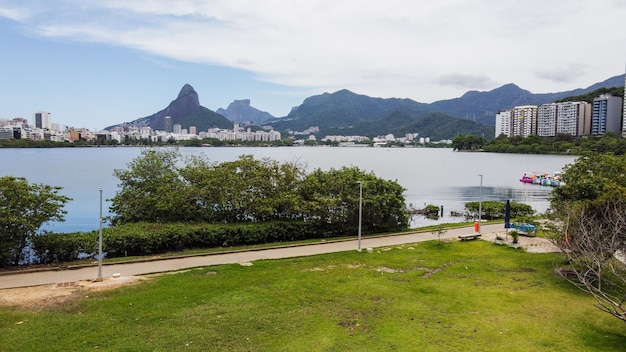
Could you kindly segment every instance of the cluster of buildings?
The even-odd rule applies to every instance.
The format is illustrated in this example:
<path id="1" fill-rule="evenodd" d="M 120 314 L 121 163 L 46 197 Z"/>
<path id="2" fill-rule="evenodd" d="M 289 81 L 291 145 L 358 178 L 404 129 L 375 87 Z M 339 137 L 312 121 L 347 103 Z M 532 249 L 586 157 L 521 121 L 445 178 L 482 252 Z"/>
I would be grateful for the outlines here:
<path id="1" fill-rule="evenodd" d="M 622 98 L 613 96 L 609 94 L 605 94 L 595 97 L 592 104 L 585 102 L 572 102 L 550 103 L 539 106 L 533 105 L 519 106 L 500 111 L 496 116 L 495 138 L 503 134 L 509 137 L 517 136 L 526 137 L 533 134 L 545 137 L 553 137 L 559 134 L 567 134 L 573 136 L 599 136 L 611 131 L 626 137 L 626 119 L 622 119 L 626 112 L 626 104 Z"/>
<path id="2" fill-rule="evenodd" d="M 245 129 L 239 126 L 239 123 L 235 122 L 232 130 L 215 128 L 211 128 L 206 131 L 197 132 L 196 126 L 190 126 L 189 129 L 182 128 L 181 124 L 175 124 L 171 125 L 167 123 L 168 119 L 166 117 L 166 131 L 154 130 L 149 127 L 116 127 L 108 131 L 101 131 L 98 138 L 114 139 L 121 143 L 127 138 L 138 140 L 148 140 L 152 142 L 165 142 L 171 140 L 179 141 L 184 140 L 202 139 L 206 138 L 213 139 L 217 139 L 221 141 L 253 141 L 272 142 L 281 140 L 281 133 L 273 130 L 267 131 L 261 130 L 253 132 L 249 126 Z"/>
<path id="3" fill-rule="evenodd" d="M 28 120 L 20 117 L 9 120 L 5 119 L 0 119 L 0 139 L 20 139 L 45 140 L 57 142 L 85 140 L 90 140 L 95 136 L 87 129 L 83 128 L 77 129 L 68 127 L 64 125 L 52 122 L 51 113 L 42 111 L 34 114 L 33 119 L 33 123 L 29 124 Z"/>
<path id="4" fill-rule="evenodd" d="M 378 136 L 371 139 L 366 136 L 355 135 L 351 136 L 339 135 L 328 135 L 319 140 L 322 142 L 328 142 L 337 143 L 341 146 L 366 146 L 371 144 L 375 146 L 382 146 L 393 143 L 410 144 L 420 144 L 422 145 L 431 143 L 430 137 L 418 137 L 419 133 L 409 133 L 402 137 L 396 137 L 392 134 Z M 452 140 L 443 140 L 432 143 L 440 144 L 452 144 Z M 313 135 L 308 135 L 308 141 L 317 141 L 316 137 Z M 304 140 L 298 140 L 295 144 L 304 144 Z M 319 131 L 319 127 L 313 127 L 308 130 L 313 128 Z M 305 134 L 303 133 L 291 133 L 294 134 Z"/>
<path id="5" fill-rule="evenodd" d="M 281 133 L 277 131 L 252 131 L 249 127 L 245 130 L 235 123 L 232 130 L 213 128 L 197 133 L 195 125 L 186 130 L 179 124 L 174 124 L 166 131 L 154 130 L 149 127 L 117 127 L 107 131 L 92 132 L 85 128 L 76 129 L 52 122 L 50 112 L 38 112 L 34 114 L 32 123 L 23 118 L 15 118 L 11 120 L 0 119 L 0 139 L 20 139 L 43 140 L 58 142 L 72 142 L 80 140 L 92 141 L 96 139 L 101 141 L 116 140 L 119 144 L 129 140 L 147 140 L 153 142 L 166 142 L 172 140 L 176 141 L 209 138 L 213 138 L 222 141 L 255 141 L 272 142 L 281 140 Z"/>

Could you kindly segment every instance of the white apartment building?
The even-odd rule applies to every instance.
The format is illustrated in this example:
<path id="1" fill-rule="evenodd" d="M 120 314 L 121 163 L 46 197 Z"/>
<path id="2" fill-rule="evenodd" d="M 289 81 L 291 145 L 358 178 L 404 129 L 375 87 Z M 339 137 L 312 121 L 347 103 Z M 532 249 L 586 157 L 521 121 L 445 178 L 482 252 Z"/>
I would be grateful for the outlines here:
<path id="1" fill-rule="evenodd" d="M 551 103 L 547 104 L 544 104 L 538 107 L 537 112 L 537 135 L 544 137 L 552 137 L 556 135 L 558 105 L 555 103 Z"/>
<path id="2" fill-rule="evenodd" d="M 496 114 L 495 137 L 496 138 L 502 134 L 506 135 L 507 137 L 511 137 L 512 130 L 511 129 L 511 122 L 512 110 L 510 109 L 500 111 Z"/>
<path id="3" fill-rule="evenodd" d="M 556 123 L 556 133 L 568 134 L 575 136 L 589 135 L 591 131 L 591 104 L 584 102 L 563 102 L 558 104 L 558 109 Z"/>
<path id="4" fill-rule="evenodd" d="M 625 98 L 623 101 L 623 105 L 622 124 L 622 137 L 625 137 L 626 139 L 626 77 L 625 80 Z"/>
<path id="5" fill-rule="evenodd" d="M 538 107 L 535 105 L 528 105 L 524 106 L 517 106 L 512 109 L 512 119 L 511 117 L 512 124 L 511 128 L 512 132 L 512 136 L 518 136 L 527 137 L 532 134 L 536 134 L 537 119 Z"/>

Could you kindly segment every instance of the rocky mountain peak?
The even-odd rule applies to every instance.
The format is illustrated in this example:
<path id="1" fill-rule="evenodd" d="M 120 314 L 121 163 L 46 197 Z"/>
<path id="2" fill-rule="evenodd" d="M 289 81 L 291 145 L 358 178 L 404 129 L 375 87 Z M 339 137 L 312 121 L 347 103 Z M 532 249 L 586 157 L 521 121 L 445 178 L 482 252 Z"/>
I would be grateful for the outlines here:
<path id="1" fill-rule="evenodd" d="M 257 109 L 251 106 L 251 99 L 242 99 L 240 100 L 235 100 L 231 103 L 229 105 L 227 109 L 219 108 L 216 112 L 221 115 L 234 122 L 251 122 L 258 124 L 274 119 L 272 115 L 266 112 Z"/>
<path id="2" fill-rule="evenodd" d="M 176 104 L 179 105 L 183 105 L 197 109 L 200 105 L 199 101 L 199 97 L 197 93 L 193 87 L 189 84 L 185 84 L 180 91 L 177 98 L 170 105 Z"/>

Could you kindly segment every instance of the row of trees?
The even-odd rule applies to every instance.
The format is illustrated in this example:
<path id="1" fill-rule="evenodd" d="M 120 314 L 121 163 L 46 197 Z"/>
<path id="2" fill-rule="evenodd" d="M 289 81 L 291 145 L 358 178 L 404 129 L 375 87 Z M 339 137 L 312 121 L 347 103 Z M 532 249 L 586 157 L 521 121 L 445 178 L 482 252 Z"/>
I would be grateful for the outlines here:
<path id="1" fill-rule="evenodd" d="M 617 155 L 622 155 L 626 154 L 626 139 L 610 132 L 598 137 L 574 137 L 568 134 L 558 134 L 554 137 L 541 137 L 537 135 L 531 135 L 527 137 L 517 136 L 508 137 L 503 134 L 492 140 L 488 141 L 479 136 L 471 135 L 463 135 L 455 137 L 452 143 L 452 147 L 457 150 L 482 150 L 487 152 L 508 153 L 537 154 L 567 154 L 580 155 L 585 152 L 610 153 Z"/>
<path id="2" fill-rule="evenodd" d="M 395 231 L 407 229 L 409 220 L 403 195 L 404 189 L 395 181 L 384 180 L 354 167 L 346 167 L 324 171 L 319 169 L 307 174 L 303 166 L 290 162 L 281 163 L 268 159 L 258 160 L 246 154 L 231 162 L 213 163 L 203 157 L 196 156 L 184 159 L 177 149 L 144 149 L 140 156 L 128 164 L 126 169 L 115 169 L 114 174 L 120 181 L 119 190 L 111 201 L 112 225 L 137 222 L 188 222 L 233 223 L 280 221 L 287 220 L 313 222 L 323 230 L 331 229 L 338 234 L 354 233 L 357 229 L 359 194 L 359 182 L 363 182 L 363 233 Z"/>

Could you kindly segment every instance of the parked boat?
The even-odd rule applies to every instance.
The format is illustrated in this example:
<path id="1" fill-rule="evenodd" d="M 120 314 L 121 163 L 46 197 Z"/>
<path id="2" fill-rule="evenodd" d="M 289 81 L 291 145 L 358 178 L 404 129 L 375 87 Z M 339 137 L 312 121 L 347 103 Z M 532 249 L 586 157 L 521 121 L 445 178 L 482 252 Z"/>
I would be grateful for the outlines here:
<path id="1" fill-rule="evenodd" d="M 540 185 L 547 186 L 557 187 L 563 184 L 560 178 L 560 172 L 556 172 L 551 175 L 547 173 L 526 173 L 520 178 L 520 182 Z"/>

